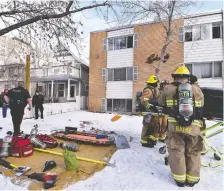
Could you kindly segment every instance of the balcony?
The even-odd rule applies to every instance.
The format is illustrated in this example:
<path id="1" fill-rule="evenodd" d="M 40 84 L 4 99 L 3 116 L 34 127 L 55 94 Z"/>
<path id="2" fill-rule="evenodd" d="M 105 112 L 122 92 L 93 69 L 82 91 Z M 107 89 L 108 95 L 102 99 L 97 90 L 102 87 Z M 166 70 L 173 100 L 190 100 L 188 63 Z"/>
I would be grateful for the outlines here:
<path id="1" fill-rule="evenodd" d="M 42 80 L 47 79 L 51 80 L 56 79 L 60 80 L 68 78 L 80 78 L 80 70 L 77 68 L 70 66 L 53 66 L 50 68 L 35 68 L 31 69 L 31 80 L 38 79 L 42 78 Z"/>

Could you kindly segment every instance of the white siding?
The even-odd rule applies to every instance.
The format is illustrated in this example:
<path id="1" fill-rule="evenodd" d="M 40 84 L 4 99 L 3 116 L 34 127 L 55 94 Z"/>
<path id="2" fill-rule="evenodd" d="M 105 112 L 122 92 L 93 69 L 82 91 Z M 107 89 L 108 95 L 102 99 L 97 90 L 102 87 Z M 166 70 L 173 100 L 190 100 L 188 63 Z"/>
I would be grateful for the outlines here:
<path id="1" fill-rule="evenodd" d="M 107 38 L 115 37 L 120 36 L 126 36 L 127 35 L 134 34 L 134 28 L 127 28 L 125 29 L 118 30 L 112 31 L 107 33 Z"/>
<path id="2" fill-rule="evenodd" d="M 198 41 L 186 42 L 184 44 L 184 61 L 185 63 L 198 62 L 217 61 L 222 61 L 223 57 L 223 52 L 222 39 L 211 39 L 209 40 L 202 40 Z"/>
<path id="3" fill-rule="evenodd" d="M 199 82 L 200 87 L 212 87 L 219 88 L 223 88 L 223 79 L 219 78 L 215 79 L 207 78 L 205 79 L 198 79 L 198 84 Z"/>
<path id="4" fill-rule="evenodd" d="M 107 54 L 107 68 L 115 68 L 128 67 L 132 67 L 133 65 L 133 56 L 134 52 L 133 48 L 129 48 L 129 49 L 118 50 L 108 51 Z"/>
<path id="5" fill-rule="evenodd" d="M 192 18 L 186 18 L 184 21 L 184 26 L 192 25 L 203 24 L 217 22 L 221 22 L 222 20 L 222 14 L 220 13 L 218 14 L 209 15 L 205 16 Z"/>
<path id="6" fill-rule="evenodd" d="M 120 99 L 133 98 L 133 81 L 111 81 L 107 82 L 106 98 L 108 99 L 110 98 L 117 99 L 115 98 Z"/>

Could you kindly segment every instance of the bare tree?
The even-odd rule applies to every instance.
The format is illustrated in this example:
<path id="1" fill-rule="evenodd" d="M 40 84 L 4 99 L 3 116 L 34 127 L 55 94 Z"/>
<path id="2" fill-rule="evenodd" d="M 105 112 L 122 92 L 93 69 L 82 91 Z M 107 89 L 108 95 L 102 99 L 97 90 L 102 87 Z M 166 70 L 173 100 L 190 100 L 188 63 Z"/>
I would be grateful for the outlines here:
<path id="1" fill-rule="evenodd" d="M 71 43 L 75 45 L 78 51 L 80 51 L 80 44 L 82 32 L 80 28 L 83 24 L 78 20 L 76 18 L 77 13 L 82 13 L 83 11 L 92 9 L 100 7 L 104 7 L 109 5 L 106 0 L 98 2 L 94 1 L 88 1 L 84 3 L 80 0 L 60 1 L 55 1 L 17 0 L 10 0 L 6 1 L 0 1 L 0 20 L 1 24 L 0 31 L 0 36 L 4 35 L 11 32 L 15 32 L 17 36 L 21 39 L 39 40 L 39 39 L 43 38 L 49 43 L 51 48 L 55 40 L 60 40 L 67 43 L 67 44 Z"/>
<path id="2" fill-rule="evenodd" d="M 172 20 L 182 17 L 187 14 L 190 7 L 196 6 L 197 2 L 195 1 L 177 1 L 173 0 L 165 1 L 157 0 L 153 1 L 131 0 L 129 1 L 119 1 L 113 2 L 114 8 L 118 5 L 120 12 L 115 11 L 115 14 L 121 24 L 128 24 L 145 21 L 155 21 L 159 23 L 163 26 L 165 37 L 161 51 L 159 57 L 151 56 L 154 57 L 150 63 L 156 60 L 159 62 L 155 70 L 155 74 L 158 75 L 162 63 L 163 63 L 171 56 L 167 53 L 167 49 L 168 45 L 172 42 L 172 36 L 174 33 L 175 27 Z M 160 35 L 162 34 L 157 34 Z"/>

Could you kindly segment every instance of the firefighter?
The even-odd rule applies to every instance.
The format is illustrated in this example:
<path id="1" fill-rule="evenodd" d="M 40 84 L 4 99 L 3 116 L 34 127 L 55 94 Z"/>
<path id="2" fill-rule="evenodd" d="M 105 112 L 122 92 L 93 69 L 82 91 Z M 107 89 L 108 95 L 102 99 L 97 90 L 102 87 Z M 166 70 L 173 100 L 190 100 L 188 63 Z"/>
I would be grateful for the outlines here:
<path id="1" fill-rule="evenodd" d="M 197 77 L 191 74 L 190 77 L 190 83 L 195 85 L 199 87 L 200 87 L 198 81 Z M 201 152 L 202 155 L 205 155 L 208 151 L 206 148 L 205 144 L 203 142 L 203 150 Z M 206 128 L 206 124 L 204 118 L 203 121 L 203 126 L 201 130 L 207 129 Z M 204 138 L 205 139 L 206 139 L 205 134 L 203 134 Z"/>
<path id="2" fill-rule="evenodd" d="M 168 151 L 169 153 L 168 160 L 171 170 L 172 176 L 176 182 L 179 187 L 183 187 L 185 185 L 192 187 L 199 182 L 200 178 L 200 152 L 202 151 L 203 145 L 202 141 L 203 141 L 202 137 L 200 133 L 200 129 L 202 126 L 202 113 L 204 102 L 204 96 L 200 88 L 194 84 L 190 85 L 188 82 L 190 75 L 189 70 L 184 66 L 179 66 L 176 70 L 172 75 L 174 82 L 166 86 L 162 92 L 158 100 L 159 105 L 164 106 L 164 112 L 169 115 L 168 119 L 167 144 Z M 184 110 L 194 113 L 187 117 L 182 116 Z M 185 105 L 181 105 L 183 100 L 183 96 L 189 96 L 189 100 L 185 97 L 184 101 L 188 101 L 189 104 Z M 190 87 L 189 91 L 181 91 L 180 87 L 183 87 L 183 85 L 189 88 Z"/>
<path id="3" fill-rule="evenodd" d="M 8 91 L 8 94 L 4 96 L 5 101 L 8 103 L 11 111 L 11 113 L 14 129 L 14 136 L 16 136 L 20 135 L 20 126 L 23 118 L 24 112 L 24 110 L 27 104 L 29 105 L 28 109 L 31 110 L 32 103 L 30 95 L 28 91 L 22 86 L 24 86 L 24 82 L 23 81 L 19 81 L 18 83 L 18 87 L 12 89 Z"/>
<path id="4" fill-rule="evenodd" d="M 164 132 L 160 134 L 159 131 L 159 124 L 164 119 L 162 118 L 158 118 L 158 115 L 147 115 L 143 116 L 143 126 L 141 136 L 141 142 L 142 146 L 151 148 L 155 146 L 158 139 L 164 140 L 165 138 L 165 132 Z M 145 111 L 157 112 L 156 108 L 154 107 L 155 106 L 158 105 L 157 98 L 158 100 L 159 93 L 158 86 L 159 80 L 157 76 L 153 75 L 152 75 L 147 79 L 146 84 L 146 86 L 143 91 L 143 93 L 141 97 L 141 105 L 147 110 Z M 155 105 L 153 106 L 150 105 Z"/>

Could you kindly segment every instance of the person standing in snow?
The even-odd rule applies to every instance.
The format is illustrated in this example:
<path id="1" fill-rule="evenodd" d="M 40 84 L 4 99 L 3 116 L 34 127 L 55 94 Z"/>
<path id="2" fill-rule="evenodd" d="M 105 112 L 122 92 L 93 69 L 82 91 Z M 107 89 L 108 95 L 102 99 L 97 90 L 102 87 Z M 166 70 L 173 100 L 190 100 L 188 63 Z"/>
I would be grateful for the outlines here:
<path id="1" fill-rule="evenodd" d="M 6 89 L 5 87 L 3 94 L 2 92 L 1 99 L 3 104 L 2 108 L 2 112 L 3 118 L 6 118 L 7 114 L 8 103 L 5 101 L 4 96 L 7 95 L 8 91 L 7 87 Z"/>
<path id="2" fill-rule="evenodd" d="M 158 115 L 152 115 L 150 121 L 147 120 L 147 116 L 143 116 L 143 126 L 141 136 L 141 142 L 142 146 L 151 148 L 155 146 L 158 139 L 161 141 L 165 140 L 165 130 L 167 122 L 166 121 L 168 120 L 163 117 L 159 117 L 158 119 Z M 158 77 L 154 75 L 149 76 L 149 77 L 146 82 L 146 86 L 143 91 L 143 93 L 141 99 L 141 104 L 145 107 L 146 111 L 157 112 L 157 109 L 154 107 L 158 105 L 158 104 L 157 100 L 159 95 L 158 85 L 159 81 Z M 158 123 L 162 124 L 160 129 L 160 127 Z M 159 132 L 160 130 L 161 129 L 161 132 Z"/>
<path id="3" fill-rule="evenodd" d="M 182 187 L 186 185 L 192 187 L 200 181 L 200 169 L 201 163 L 200 158 L 203 147 L 203 139 L 200 130 L 203 125 L 202 121 L 203 117 L 204 96 L 200 88 L 196 85 L 187 83 L 189 81 L 190 73 L 186 66 L 179 66 L 176 70 L 172 75 L 174 82 L 166 86 L 162 92 L 158 100 L 159 105 L 164 106 L 164 113 L 169 115 L 168 121 L 167 140 L 167 146 L 169 155 L 168 158 L 168 162 L 172 172 L 172 176 L 178 186 Z M 185 117 L 181 117 L 180 112 L 180 98 L 182 99 L 184 96 L 184 101 L 188 101 L 190 102 L 185 102 L 184 107 L 185 111 L 193 111 L 188 109 L 192 107 L 194 108 L 192 118 L 187 118 L 190 120 L 185 120 Z M 191 91 L 189 92 L 185 89 L 184 91 L 179 89 L 180 85 L 183 87 L 190 87 Z"/>
<path id="4" fill-rule="evenodd" d="M 32 104 L 31 98 L 29 93 L 27 89 L 24 88 L 24 83 L 23 81 L 19 81 L 18 83 L 18 87 L 12 89 L 8 91 L 8 94 L 4 96 L 5 102 L 10 104 L 9 105 L 11 112 L 12 120 L 14 128 L 14 134 L 12 135 L 16 136 L 20 135 L 20 128 L 24 113 L 24 110 L 28 103 L 29 106 L 28 109 L 31 110 Z"/>
<path id="5" fill-rule="evenodd" d="M 41 119 L 43 119 L 43 109 L 44 97 L 37 91 L 36 91 L 34 97 L 33 95 L 32 103 L 34 108 L 35 106 L 35 119 L 38 119 L 39 115 L 38 117 L 38 112 L 40 109 L 41 115 Z"/>

